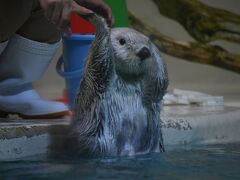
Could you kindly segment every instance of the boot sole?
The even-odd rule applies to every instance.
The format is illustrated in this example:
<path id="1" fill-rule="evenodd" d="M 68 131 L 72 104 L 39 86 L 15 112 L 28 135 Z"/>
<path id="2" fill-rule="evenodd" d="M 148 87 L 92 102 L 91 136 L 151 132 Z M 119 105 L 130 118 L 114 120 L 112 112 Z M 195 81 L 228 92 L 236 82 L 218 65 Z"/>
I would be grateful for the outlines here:
<path id="1" fill-rule="evenodd" d="M 41 115 L 25 115 L 20 113 L 10 112 L 0 111 L 0 118 L 7 118 L 9 114 L 15 114 L 24 119 L 53 119 L 60 118 L 71 114 L 70 113 L 69 111 L 65 111 L 54 113 L 47 114 Z"/>

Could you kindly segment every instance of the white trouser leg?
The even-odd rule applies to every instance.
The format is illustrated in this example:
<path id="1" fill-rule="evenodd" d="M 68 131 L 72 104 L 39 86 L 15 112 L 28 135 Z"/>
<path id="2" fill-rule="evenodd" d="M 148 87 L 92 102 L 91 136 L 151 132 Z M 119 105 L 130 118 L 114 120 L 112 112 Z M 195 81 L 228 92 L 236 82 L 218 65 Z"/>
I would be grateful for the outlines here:
<path id="1" fill-rule="evenodd" d="M 0 44 L 0 55 L 6 47 L 8 43 L 8 41 L 6 41 L 1 43 Z"/>
<path id="2" fill-rule="evenodd" d="M 16 35 L 10 39 L 7 46 L 0 56 L 0 111 L 17 113 L 26 116 L 41 116 L 67 111 L 67 107 L 62 103 L 44 100 L 40 98 L 36 91 L 32 88 L 31 84 L 33 80 L 40 79 L 43 74 L 46 70 L 51 60 L 59 46 L 61 42 L 53 44 L 42 43 L 30 40 L 25 38 L 18 35 Z"/>

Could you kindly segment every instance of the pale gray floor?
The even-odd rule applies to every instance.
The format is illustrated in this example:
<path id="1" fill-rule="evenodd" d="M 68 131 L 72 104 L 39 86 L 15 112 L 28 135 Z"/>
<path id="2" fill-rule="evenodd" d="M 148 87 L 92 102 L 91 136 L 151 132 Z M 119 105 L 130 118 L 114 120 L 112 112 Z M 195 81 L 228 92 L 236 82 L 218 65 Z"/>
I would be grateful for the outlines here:
<path id="1" fill-rule="evenodd" d="M 207 65 L 201 65 L 194 63 L 192 63 L 173 57 L 164 54 L 163 56 L 166 62 L 167 63 L 170 81 L 170 85 L 169 90 L 176 88 L 182 89 L 199 91 L 216 95 L 222 95 L 226 97 L 227 104 L 234 105 L 238 104 L 240 101 L 240 75 L 235 73 L 224 70 Z M 180 40 L 191 41 L 195 41 L 185 30 L 180 24 L 159 14 L 157 9 L 151 0 L 127 0 L 129 10 L 140 18 L 146 23 L 156 28 L 164 34 Z M 40 80 L 34 84 L 44 98 L 54 98 L 61 97 L 64 86 L 64 80 L 55 72 L 55 65 L 58 58 L 61 53 L 61 49 L 60 49 L 42 80 Z M 233 12 L 238 13 L 240 12 L 240 0 L 201 0 L 206 4 L 220 8 L 224 8 Z M 240 45 L 221 41 L 211 43 L 220 45 L 233 53 L 240 53 Z"/>

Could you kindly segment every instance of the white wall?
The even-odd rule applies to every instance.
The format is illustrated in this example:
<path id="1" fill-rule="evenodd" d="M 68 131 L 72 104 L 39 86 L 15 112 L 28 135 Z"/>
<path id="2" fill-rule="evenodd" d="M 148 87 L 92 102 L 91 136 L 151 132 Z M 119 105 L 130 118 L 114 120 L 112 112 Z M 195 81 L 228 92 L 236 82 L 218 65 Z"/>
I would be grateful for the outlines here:
<path id="1" fill-rule="evenodd" d="M 168 66 L 169 75 L 170 79 L 170 89 L 177 88 L 188 89 L 207 92 L 213 94 L 223 94 L 240 95 L 240 74 L 238 74 L 217 68 L 207 65 L 200 65 L 196 63 L 187 62 L 181 59 L 172 57 L 167 55 L 163 55 Z M 168 36 L 170 36 L 179 40 L 188 41 L 195 41 L 179 23 L 163 16 L 159 13 L 157 8 L 154 3 L 150 0 L 127 0 L 128 7 L 131 12 L 135 15 L 140 18 L 147 24 L 158 29 L 162 33 Z M 201 1 L 209 5 L 214 6 L 220 8 L 224 8 L 231 11 L 236 13 L 240 13 L 240 0 L 203 0 Z M 216 44 L 220 45 L 230 51 L 234 53 L 240 53 L 240 45 L 235 44 L 222 41 L 218 41 L 211 44 Z"/>

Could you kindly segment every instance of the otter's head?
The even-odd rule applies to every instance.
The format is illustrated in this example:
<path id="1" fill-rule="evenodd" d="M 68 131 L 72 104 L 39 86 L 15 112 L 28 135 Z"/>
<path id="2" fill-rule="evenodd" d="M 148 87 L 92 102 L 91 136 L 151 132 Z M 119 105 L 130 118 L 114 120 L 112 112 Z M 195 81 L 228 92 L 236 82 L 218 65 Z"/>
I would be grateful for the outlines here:
<path id="1" fill-rule="evenodd" d="M 145 67 L 148 62 L 151 58 L 152 56 L 151 47 L 151 43 L 149 39 L 150 38 L 148 38 L 142 34 L 132 29 L 128 28 L 114 28 L 111 32 L 111 42 L 112 44 L 115 57 L 115 62 L 116 72 L 123 76 L 128 77 L 141 77 L 144 73 Z"/>

